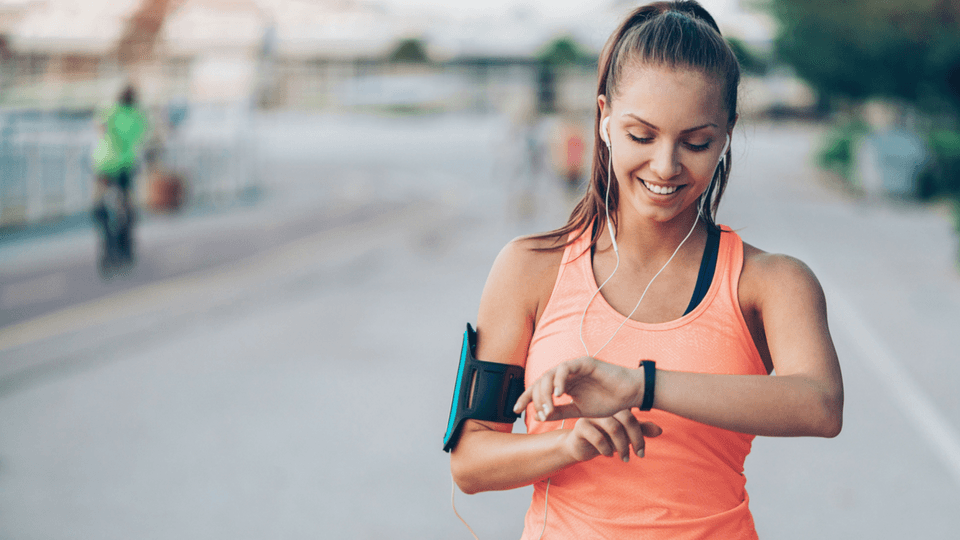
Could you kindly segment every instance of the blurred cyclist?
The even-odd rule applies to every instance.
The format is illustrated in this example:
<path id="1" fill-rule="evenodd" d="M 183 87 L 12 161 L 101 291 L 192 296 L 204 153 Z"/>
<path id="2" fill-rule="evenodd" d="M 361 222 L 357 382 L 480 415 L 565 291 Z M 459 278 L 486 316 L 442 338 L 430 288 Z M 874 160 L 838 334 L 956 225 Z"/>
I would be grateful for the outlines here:
<path id="1" fill-rule="evenodd" d="M 132 86 L 127 86 L 120 95 L 117 103 L 103 113 L 101 125 L 101 137 L 95 149 L 93 158 L 97 182 L 95 191 L 94 216 L 103 233 L 104 247 L 100 263 L 102 272 L 129 265 L 133 261 L 132 238 L 132 227 L 134 212 L 130 192 L 140 153 L 140 146 L 148 127 L 146 116 L 138 107 L 136 92 Z M 119 192 L 119 208 L 113 208 L 107 198 Z M 114 226 L 119 214 L 120 228 Z"/>

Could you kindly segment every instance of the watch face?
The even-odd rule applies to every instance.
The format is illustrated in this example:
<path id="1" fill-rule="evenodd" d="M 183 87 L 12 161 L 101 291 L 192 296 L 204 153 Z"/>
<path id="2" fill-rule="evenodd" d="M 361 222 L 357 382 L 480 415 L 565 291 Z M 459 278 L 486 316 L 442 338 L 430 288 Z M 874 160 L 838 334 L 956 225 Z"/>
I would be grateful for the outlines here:
<path id="1" fill-rule="evenodd" d="M 457 427 L 456 417 L 457 412 L 460 408 L 458 403 L 462 398 L 461 392 L 464 386 L 465 373 L 468 360 L 473 357 L 472 350 L 475 340 L 475 332 L 468 322 L 466 331 L 464 332 L 463 343 L 456 381 L 446 433 L 444 437 L 444 450 L 449 451 L 454 434 Z"/>

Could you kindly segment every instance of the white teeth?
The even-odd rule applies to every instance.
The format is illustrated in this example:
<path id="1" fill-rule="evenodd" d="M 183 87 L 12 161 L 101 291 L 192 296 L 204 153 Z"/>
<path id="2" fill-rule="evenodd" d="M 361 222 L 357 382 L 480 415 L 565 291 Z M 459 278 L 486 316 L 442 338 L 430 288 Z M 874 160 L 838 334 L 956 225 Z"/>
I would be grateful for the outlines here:
<path id="1" fill-rule="evenodd" d="M 666 187 L 654 185 L 646 182 L 643 182 L 646 187 L 651 191 L 657 194 L 665 195 L 674 193 L 678 188 L 678 186 Z"/>

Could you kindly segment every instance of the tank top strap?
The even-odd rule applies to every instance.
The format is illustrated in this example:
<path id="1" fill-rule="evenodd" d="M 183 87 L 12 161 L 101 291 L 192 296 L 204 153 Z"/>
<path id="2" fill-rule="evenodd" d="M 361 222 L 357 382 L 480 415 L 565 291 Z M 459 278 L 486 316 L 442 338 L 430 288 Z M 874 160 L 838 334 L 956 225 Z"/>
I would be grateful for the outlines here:
<path id="1" fill-rule="evenodd" d="M 572 294 L 593 294 L 592 290 L 588 291 L 586 285 L 589 281 L 587 272 L 592 273 L 592 260 L 590 252 L 591 236 L 589 227 L 577 238 L 578 231 L 571 232 L 569 237 L 576 237 L 572 242 L 565 247 L 552 293 L 551 299 L 560 297 L 558 293 L 565 295 Z"/>

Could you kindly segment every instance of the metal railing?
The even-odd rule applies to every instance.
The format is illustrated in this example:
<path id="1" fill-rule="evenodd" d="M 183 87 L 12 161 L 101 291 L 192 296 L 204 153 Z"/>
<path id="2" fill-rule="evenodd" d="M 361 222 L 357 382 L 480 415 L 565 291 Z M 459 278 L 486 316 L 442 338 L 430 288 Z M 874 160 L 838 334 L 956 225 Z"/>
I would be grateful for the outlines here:
<path id="1" fill-rule="evenodd" d="M 52 220 L 88 211 L 92 205 L 95 177 L 92 160 L 92 151 L 97 139 L 91 114 L 30 111 L 18 111 L 14 113 L 0 113 L 0 227 Z M 198 138 L 183 134 L 164 141 L 156 149 L 156 160 L 151 168 L 175 174 L 183 181 L 188 203 L 208 201 L 221 202 L 247 193 L 258 185 L 256 147 L 251 135 L 225 131 L 218 136 Z M 139 199 L 143 201 L 150 178 L 147 166 L 141 165 L 134 178 L 134 187 Z"/>

